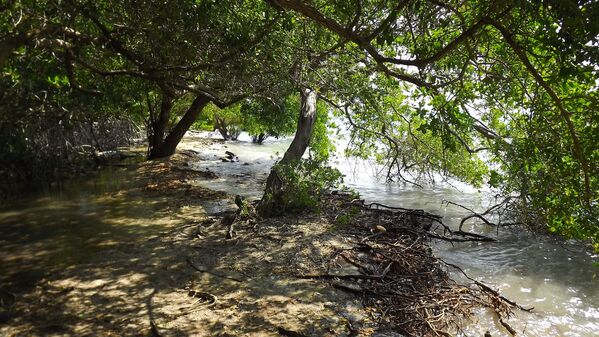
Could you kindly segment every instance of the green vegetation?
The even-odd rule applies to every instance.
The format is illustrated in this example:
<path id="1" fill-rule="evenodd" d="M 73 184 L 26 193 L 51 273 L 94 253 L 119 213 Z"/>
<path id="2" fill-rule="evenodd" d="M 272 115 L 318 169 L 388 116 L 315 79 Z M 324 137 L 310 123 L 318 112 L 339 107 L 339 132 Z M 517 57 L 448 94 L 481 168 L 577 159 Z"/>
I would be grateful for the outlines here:
<path id="1" fill-rule="evenodd" d="M 350 208 L 347 212 L 339 214 L 335 219 L 336 224 L 335 228 L 341 229 L 345 227 L 351 223 L 357 216 L 360 212 L 359 208 L 355 206 L 354 206 Z"/>
<path id="2" fill-rule="evenodd" d="M 388 167 L 388 180 L 418 183 L 438 173 L 479 186 L 488 185 L 512 200 L 509 207 L 518 212 L 519 221 L 571 238 L 589 239 L 599 251 L 599 119 L 597 94 L 599 7 L 594 1 L 374 1 L 278 0 L 256 1 L 180 1 L 159 5 L 154 2 L 15 1 L 0 5 L 0 155 L 3 185 L 18 181 L 51 179 L 47 173 L 66 169 L 58 163 L 79 162 L 80 154 L 109 149 L 126 142 L 135 133 L 131 125 L 146 127 L 149 159 L 171 155 L 187 130 L 194 125 L 202 130 L 216 125 L 226 139 L 234 139 L 239 129 L 245 129 L 259 142 L 270 136 L 276 137 L 298 131 L 290 158 L 300 159 L 311 140 L 312 161 L 295 163 L 290 170 L 277 168 L 283 178 L 298 182 L 289 189 L 298 199 L 315 197 L 336 175 L 322 168 L 331 150 L 325 111 L 331 110 L 343 124 L 334 126 L 352 139 L 347 154 L 374 158 Z"/>
<path id="3" fill-rule="evenodd" d="M 277 138 L 290 135 L 295 132 L 296 122 L 296 115 L 300 108 L 298 98 L 293 95 L 291 95 L 279 101 L 274 101 L 267 98 L 258 97 L 253 99 L 249 99 L 244 102 L 241 108 L 242 127 L 253 137 L 254 142 L 260 143 L 270 136 Z"/>
<path id="4" fill-rule="evenodd" d="M 277 138 L 292 135 L 295 129 L 297 111 L 299 111 L 299 102 L 297 98 L 291 95 L 277 102 L 273 100 L 261 97 L 251 97 L 237 104 L 220 109 L 217 105 L 210 104 L 204 108 L 201 115 L 192 127 L 197 130 L 201 130 L 210 131 L 217 130 L 225 140 L 236 140 L 240 131 L 247 131 L 255 143 L 260 143 L 269 137 L 273 137 Z"/>
<path id="5" fill-rule="evenodd" d="M 277 214 L 295 213 L 307 210 L 318 210 L 319 203 L 323 194 L 339 187 L 343 183 L 342 175 L 337 169 L 327 166 L 321 161 L 317 160 L 307 159 L 308 160 L 295 161 L 288 164 L 276 164 L 273 169 L 277 174 L 280 181 L 280 192 L 275 195 L 271 194 L 265 195 L 265 199 L 276 198 Z"/>

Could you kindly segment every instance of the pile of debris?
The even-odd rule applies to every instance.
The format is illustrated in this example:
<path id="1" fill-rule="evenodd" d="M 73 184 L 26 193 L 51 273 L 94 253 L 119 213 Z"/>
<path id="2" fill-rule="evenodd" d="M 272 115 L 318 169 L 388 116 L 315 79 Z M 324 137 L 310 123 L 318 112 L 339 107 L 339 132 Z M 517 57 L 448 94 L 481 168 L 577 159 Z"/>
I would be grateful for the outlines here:
<path id="1" fill-rule="evenodd" d="M 526 310 L 483 283 L 470 278 L 459 268 L 434 256 L 429 245 L 430 238 L 461 241 L 488 241 L 485 237 L 476 234 L 461 232 L 456 234 L 443 224 L 438 216 L 419 210 L 388 207 L 380 204 L 366 204 L 361 200 L 352 200 L 350 195 L 336 193 L 327 198 L 322 208 L 331 221 L 337 224 L 340 232 L 350 240 L 353 248 L 337 250 L 330 258 L 330 263 L 322 273 L 298 276 L 304 278 L 326 280 L 334 287 L 359 295 L 364 305 L 378 323 L 378 331 L 388 329 L 409 336 L 428 336 L 451 335 L 459 330 L 464 321 L 478 308 L 489 308 L 497 314 L 499 321 L 511 335 L 516 333 L 505 321 L 515 308 Z M 467 281 L 461 284 L 453 280 L 448 273 L 449 267 L 463 274 Z M 434 232 L 435 227 L 442 227 L 442 233 Z M 357 336 L 360 327 L 355 327 Z"/>

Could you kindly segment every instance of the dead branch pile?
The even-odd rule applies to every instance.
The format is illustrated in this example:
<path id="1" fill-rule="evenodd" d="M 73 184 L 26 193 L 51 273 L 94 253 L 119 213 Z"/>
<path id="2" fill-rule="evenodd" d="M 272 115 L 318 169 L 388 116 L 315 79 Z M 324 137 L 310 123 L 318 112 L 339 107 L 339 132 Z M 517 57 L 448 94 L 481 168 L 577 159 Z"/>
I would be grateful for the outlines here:
<path id="1" fill-rule="evenodd" d="M 343 233 L 350 237 L 355 244 L 353 248 L 337 251 L 332 258 L 327 273 L 301 276 L 307 278 L 329 280 L 335 287 L 358 294 L 363 297 L 363 302 L 380 326 L 390 328 L 408 336 L 431 336 L 448 335 L 460 330 L 460 325 L 478 308 L 490 308 L 496 313 L 501 324 L 511 333 L 516 333 L 505 321 L 511 314 L 512 309 L 519 306 L 505 298 L 491 288 L 464 275 L 468 281 L 461 284 L 450 278 L 447 268 L 454 268 L 463 273 L 459 267 L 445 262 L 433 255 L 428 243 L 431 238 L 441 235 L 429 232 L 433 223 L 441 223 L 438 217 L 420 210 L 392 209 L 379 204 L 377 209 L 358 200 L 350 200 L 348 195 L 335 194 L 327 199 L 323 208 L 331 220 L 339 224 Z M 473 240 L 477 240 L 477 236 L 469 236 Z"/>

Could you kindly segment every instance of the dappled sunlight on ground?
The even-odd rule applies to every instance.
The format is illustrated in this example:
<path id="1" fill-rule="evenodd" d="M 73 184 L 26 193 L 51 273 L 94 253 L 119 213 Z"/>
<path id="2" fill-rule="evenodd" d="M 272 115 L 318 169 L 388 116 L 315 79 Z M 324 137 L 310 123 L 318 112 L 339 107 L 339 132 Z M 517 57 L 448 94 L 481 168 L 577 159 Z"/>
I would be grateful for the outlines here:
<path id="1" fill-rule="evenodd" d="M 194 240 L 194 253 L 191 258 L 192 263 L 201 269 L 210 270 L 222 276 L 230 277 L 242 281 L 238 282 L 225 278 L 206 275 L 193 280 L 188 287 L 208 292 L 220 298 L 219 304 L 207 309 L 199 308 L 184 318 L 165 323 L 164 328 L 186 324 L 195 319 L 197 324 L 214 327 L 200 335 L 211 336 L 224 331 L 229 335 L 274 336 L 278 328 L 294 331 L 301 331 L 307 335 L 322 336 L 337 336 L 349 334 L 348 326 L 351 322 L 365 320 L 359 310 L 359 301 L 321 282 L 294 278 L 297 276 L 317 271 L 324 271 L 325 257 L 340 247 L 329 232 L 330 226 L 324 219 L 310 217 L 293 225 L 289 218 L 273 219 L 261 223 L 255 227 L 249 226 L 239 229 L 238 238 L 227 241 L 222 239 L 227 234 L 225 229 L 212 229 L 201 238 Z"/>
<path id="2" fill-rule="evenodd" d="M 320 336 L 348 336 L 350 324 L 368 319 L 361 312 L 358 300 L 321 282 L 299 279 L 293 276 L 323 269 L 325 257 L 345 244 L 329 232 L 330 226 L 316 215 L 295 220 L 289 218 L 240 225 L 233 239 L 226 239 L 227 227 L 211 214 L 235 209 L 232 196 L 198 187 L 197 180 L 201 173 L 180 169 L 191 154 L 180 154 L 168 160 L 150 162 L 111 171 L 112 177 L 101 176 L 94 181 L 82 183 L 80 190 L 66 186 L 58 195 L 42 195 L 18 201 L 8 209 L 0 212 L 0 294 L 3 301 L 0 310 L 0 336 L 277 336 L 280 329 Z"/>

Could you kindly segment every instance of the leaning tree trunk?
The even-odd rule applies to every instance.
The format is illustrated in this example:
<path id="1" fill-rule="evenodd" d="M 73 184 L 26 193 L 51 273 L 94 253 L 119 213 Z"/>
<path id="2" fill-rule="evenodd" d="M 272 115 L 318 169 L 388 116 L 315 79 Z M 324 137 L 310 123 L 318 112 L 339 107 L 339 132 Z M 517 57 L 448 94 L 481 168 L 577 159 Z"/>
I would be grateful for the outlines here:
<path id="1" fill-rule="evenodd" d="M 287 165 L 301 159 L 310 143 L 316 117 L 316 111 L 317 95 L 315 91 L 306 88 L 300 91 L 301 101 L 301 107 L 295 136 L 283 157 L 278 164 Z M 280 198 L 282 191 L 282 182 L 275 168 L 273 168 L 268 176 L 265 191 L 258 207 L 258 210 L 261 215 L 267 217 L 280 213 Z"/>
<path id="2" fill-rule="evenodd" d="M 160 148 L 164 140 L 173 104 L 173 97 L 167 93 L 163 93 L 159 111 L 157 117 L 151 107 L 150 103 L 148 103 L 150 110 L 150 116 L 151 122 L 150 127 L 151 129 L 148 135 L 149 147 L 149 153 L 148 155 L 149 159 L 153 159 L 152 155 L 155 154 L 156 149 Z"/>
<path id="3" fill-rule="evenodd" d="M 163 100 L 160 113 L 156 121 L 151 125 L 153 132 L 150 141 L 150 149 L 148 159 L 154 159 L 173 155 L 177 146 L 185 134 L 196 120 L 203 109 L 210 101 L 210 97 L 203 95 L 198 95 L 194 100 L 183 116 L 171 131 L 165 136 L 166 130 L 168 123 L 172 106 L 172 99 L 170 102 L 170 106 Z"/>
<path id="4" fill-rule="evenodd" d="M 219 131 L 219 132 L 225 141 L 230 140 L 231 138 L 228 131 L 228 126 L 224 118 L 219 117 L 221 116 L 215 115 L 214 118 L 214 129 Z"/>

